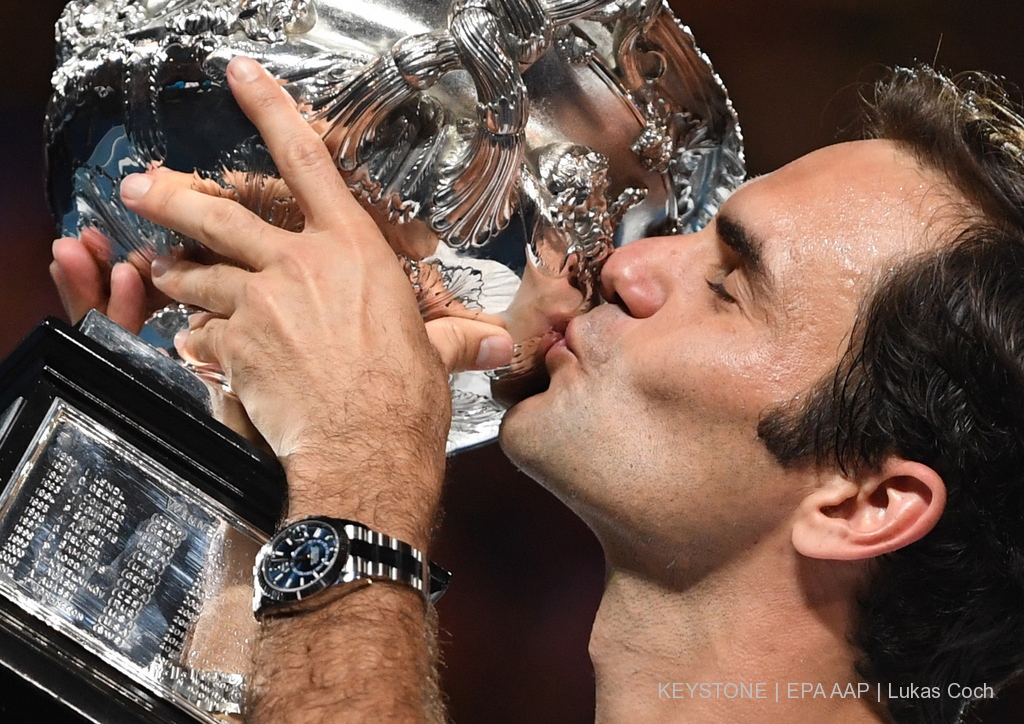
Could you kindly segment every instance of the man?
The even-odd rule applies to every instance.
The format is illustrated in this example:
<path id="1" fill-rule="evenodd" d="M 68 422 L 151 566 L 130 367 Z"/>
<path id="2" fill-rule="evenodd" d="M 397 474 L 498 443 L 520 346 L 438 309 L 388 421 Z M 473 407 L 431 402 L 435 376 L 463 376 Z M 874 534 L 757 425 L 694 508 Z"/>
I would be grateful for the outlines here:
<path id="1" fill-rule="evenodd" d="M 1024 668 L 1021 519 L 1021 417 L 1014 403 L 1024 388 L 1019 346 L 1024 330 L 1014 273 L 1024 244 L 1024 123 L 997 104 L 925 70 L 898 75 L 879 109 L 878 138 L 822 149 L 739 189 L 707 229 L 690 237 L 647 239 L 615 251 L 602 272 L 603 305 L 573 321 L 546 358 L 551 387 L 510 410 L 502 430 L 502 446 L 515 462 L 561 497 L 594 530 L 606 553 L 609 576 L 590 644 L 597 680 L 597 719 L 604 722 L 954 722 L 969 699 L 986 696 Z M 156 172 L 126 180 L 121 193 L 131 209 L 199 240 L 245 267 L 156 260 L 151 271 L 158 290 L 214 313 L 179 344 L 187 355 L 221 363 L 255 423 L 283 461 L 290 485 L 290 516 L 323 515 L 352 519 L 426 549 L 440 491 L 447 409 L 446 367 L 498 364 L 509 352 L 503 332 L 485 324 L 425 331 L 404 276 L 383 239 L 347 193 L 322 145 L 266 74 L 242 58 L 228 69 L 235 95 L 261 131 L 308 219 L 301 236 L 270 228 L 232 202 L 202 195 L 180 174 Z M 416 591 L 375 584 L 291 617 L 266 616 L 251 721 L 435 721 L 443 718 L 434 681 L 430 615 Z M 72 310 L 99 303 L 116 317 L 142 305 L 143 281 L 129 269 L 115 270 L 109 301 L 98 289 L 99 270 L 78 241 L 55 246 L 55 275 Z"/>

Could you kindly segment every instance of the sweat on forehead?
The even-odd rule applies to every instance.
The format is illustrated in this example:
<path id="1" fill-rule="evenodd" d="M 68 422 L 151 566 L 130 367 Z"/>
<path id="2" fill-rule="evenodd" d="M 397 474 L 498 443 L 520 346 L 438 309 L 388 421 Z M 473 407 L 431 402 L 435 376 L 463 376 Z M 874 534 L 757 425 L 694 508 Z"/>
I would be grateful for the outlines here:
<path id="1" fill-rule="evenodd" d="M 862 275 L 886 270 L 894 261 L 952 239 L 962 224 L 965 201 L 941 173 L 920 163 L 911 153 L 891 140 L 866 140 L 838 144 L 810 153 L 773 173 L 751 181 L 723 206 L 718 227 L 724 242 L 762 278 L 784 280 L 815 258 L 843 274 L 838 284 L 852 287 Z M 757 193 L 744 193 L 756 187 Z"/>

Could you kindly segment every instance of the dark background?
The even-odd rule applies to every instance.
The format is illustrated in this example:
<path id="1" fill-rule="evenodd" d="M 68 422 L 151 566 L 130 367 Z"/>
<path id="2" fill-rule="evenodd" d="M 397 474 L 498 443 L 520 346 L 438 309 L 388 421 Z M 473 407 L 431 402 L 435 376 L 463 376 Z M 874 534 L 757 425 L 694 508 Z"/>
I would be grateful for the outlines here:
<path id="1" fill-rule="evenodd" d="M 440 606 L 446 665 L 444 676 L 453 718 L 459 724 L 499 724 L 503 722 L 593 722 L 593 677 L 587 654 L 589 630 L 600 595 L 603 570 L 598 547 L 585 528 L 547 494 L 517 472 L 494 447 L 460 457 L 452 463 L 442 540 L 434 555 L 456 572 L 455 584 Z M 690 26 L 731 91 L 745 133 L 749 172 L 763 173 L 830 141 L 854 117 L 859 86 L 877 76 L 882 65 L 934 61 L 948 70 L 984 69 L 1004 76 L 1012 83 L 1024 83 L 1024 55 L 1020 53 L 1024 11 L 1019 0 L 778 0 L 774 2 L 693 0 L 674 4 L 681 19 Z M 63 0 L 0 0 L 0 356 L 5 355 L 40 318 L 62 311 L 47 274 L 53 229 L 44 198 L 41 131 L 53 50 L 53 27 Z M 1024 722 L 1024 698 L 1006 696 L 985 720 L 988 724 Z M 16 708 L 0 694 L 0 721 L 21 721 Z"/>

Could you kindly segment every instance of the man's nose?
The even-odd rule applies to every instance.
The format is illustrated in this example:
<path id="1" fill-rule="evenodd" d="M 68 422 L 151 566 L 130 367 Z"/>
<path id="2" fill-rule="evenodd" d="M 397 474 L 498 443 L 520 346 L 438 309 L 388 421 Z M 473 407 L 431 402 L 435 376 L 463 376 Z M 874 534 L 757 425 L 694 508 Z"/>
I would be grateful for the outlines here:
<path id="1" fill-rule="evenodd" d="M 609 257 L 602 268 L 600 294 L 606 301 L 622 304 L 633 317 L 642 318 L 651 316 L 664 305 L 670 290 L 668 286 L 673 273 L 667 265 L 671 264 L 671 245 L 679 245 L 680 237 L 659 237 L 638 240 L 616 249 Z"/>

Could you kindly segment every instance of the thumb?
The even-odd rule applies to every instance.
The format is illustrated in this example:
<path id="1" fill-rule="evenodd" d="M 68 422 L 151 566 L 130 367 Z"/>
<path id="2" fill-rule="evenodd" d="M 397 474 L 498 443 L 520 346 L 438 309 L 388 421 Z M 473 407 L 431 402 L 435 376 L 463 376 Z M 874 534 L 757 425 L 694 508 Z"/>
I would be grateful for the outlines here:
<path id="1" fill-rule="evenodd" d="M 430 341 L 439 354 L 449 373 L 459 371 L 493 369 L 511 363 L 513 348 L 512 336 L 502 327 L 482 321 L 455 317 L 443 317 L 426 323 L 426 330 Z"/>

